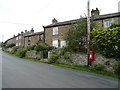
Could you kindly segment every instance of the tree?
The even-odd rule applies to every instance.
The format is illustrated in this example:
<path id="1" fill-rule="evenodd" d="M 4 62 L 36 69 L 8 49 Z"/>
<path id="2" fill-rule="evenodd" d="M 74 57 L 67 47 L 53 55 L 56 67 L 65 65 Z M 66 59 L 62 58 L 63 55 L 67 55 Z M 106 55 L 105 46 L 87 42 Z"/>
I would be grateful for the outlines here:
<path id="1" fill-rule="evenodd" d="M 69 30 L 66 34 L 65 36 L 65 40 L 67 41 L 68 48 L 72 50 L 70 51 L 79 52 L 87 52 L 86 44 L 87 34 L 87 18 L 81 17 L 76 23 L 76 24 L 71 25 L 70 29 Z M 91 22 L 91 30 L 92 32 L 93 28 L 98 28 L 98 25 L 93 22 Z"/>
<path id="2" fill-rule="evenodd" d="M 66 42 L 67 40 L 67 44 L 70 49 L 75 52 L 79 52 L 83 50 L 85 51 L 85 45 L 86 41 L 85 43 L 86 36 L 87 26 L 87 19 L 85 18 L 80 18 L 77 22 L 76 24 L 71 25 L 70 29 L 69 30 L 66 34 L 65 37 Z"/>
<path id="3" fill-rule="evenodd" d="M 112 28 L 100 29 L 94 29 L 94 31 L 92 33 L 93 39 L 92 40 L 92 44 L 94 48 L 95 50 L 96 48 L 96 52 L 97 51 L 105 56 L 109 58 L 120 58 L 120 27 L 115 27 L 117 28 L 114 28 L 110 29 Z"/>

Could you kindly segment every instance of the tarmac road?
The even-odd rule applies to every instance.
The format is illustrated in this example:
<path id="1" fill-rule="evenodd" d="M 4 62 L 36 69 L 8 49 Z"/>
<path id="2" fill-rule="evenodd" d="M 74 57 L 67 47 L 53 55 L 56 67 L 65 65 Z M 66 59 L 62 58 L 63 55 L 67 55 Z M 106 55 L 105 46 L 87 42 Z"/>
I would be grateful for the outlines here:
<path id="1" fill-rule="evenodd" d="M 2 57 L 2 88 L 118 88 L 118 80 L 110 77 L 94 74 L 86 72 L 71 69 L 55 66 L 48 64 L 35 62 L 19 58 L 11 55 L 7 53 L 3 52 L 0 49 L 0 54 Z"/>

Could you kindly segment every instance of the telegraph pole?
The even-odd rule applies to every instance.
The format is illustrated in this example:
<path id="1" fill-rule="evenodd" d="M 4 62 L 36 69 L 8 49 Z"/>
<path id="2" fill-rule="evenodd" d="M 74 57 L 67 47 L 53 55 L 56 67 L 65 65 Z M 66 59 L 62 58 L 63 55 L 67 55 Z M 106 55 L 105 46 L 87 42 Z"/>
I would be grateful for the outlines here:
<path id="1" fill-rule="evenodd" d="M 87 3 L 87 54 L 90 50 L 90 0 L 88 0 Z M 89 58 L 88 60 L 88 67 L 89 65 Z"/>

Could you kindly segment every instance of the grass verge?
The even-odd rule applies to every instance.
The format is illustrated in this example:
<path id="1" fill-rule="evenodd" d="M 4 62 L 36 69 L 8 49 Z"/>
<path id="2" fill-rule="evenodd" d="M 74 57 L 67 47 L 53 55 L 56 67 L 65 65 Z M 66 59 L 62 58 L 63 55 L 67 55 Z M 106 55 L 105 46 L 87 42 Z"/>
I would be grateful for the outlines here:
<path id="1" fill-rule="evenodd" d="M 78 65 L 69 65 L 64 63 L 54 62 L 56 63 L 52 63 L 52 65 L 60 66 L 61 67 L 73 69 L 78 70 L 89 72 L 97 74 L 100 74 L 105 76 L 109 76 L 115 78 L 120 79 L 120 75 L 110 72 L 102 71 L 96 71 L 90 70 L 88 66 Z M 29 60 L 37 62 L 47 63 L 49 62 L 41 61 L 40 59 L 34 58 L 23 57 L 23 59 Z M 19 57 L 21 57 L 17 55 L 17 54 L 9 52 L 10 51 L 6 51 L 4 52 L 11 53 L 9 54 Z"/>

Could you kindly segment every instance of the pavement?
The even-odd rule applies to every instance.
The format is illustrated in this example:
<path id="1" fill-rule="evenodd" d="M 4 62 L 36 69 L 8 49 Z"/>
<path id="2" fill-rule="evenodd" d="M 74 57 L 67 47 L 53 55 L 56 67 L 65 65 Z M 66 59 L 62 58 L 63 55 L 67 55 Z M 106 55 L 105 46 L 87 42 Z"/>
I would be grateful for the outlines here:
<path id="1" fill-rule="evenodd" d="M 0 56 L 2 56 L 2 84 L 2 88 L 118 88 L 118 79 L 113 78 L 96 74 L 86 72 L 82 71 L 65 68 L 52 65 L 49 64 L 36 62 L 23 59 L 13 56 L 7 53 L 3 52 L 0 49 Z M 1 58 L 0 60 L 1 62 Z M 2 55 L 1 54 L 2 52 Z"/>

